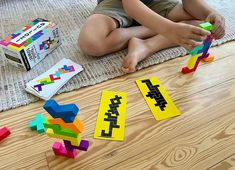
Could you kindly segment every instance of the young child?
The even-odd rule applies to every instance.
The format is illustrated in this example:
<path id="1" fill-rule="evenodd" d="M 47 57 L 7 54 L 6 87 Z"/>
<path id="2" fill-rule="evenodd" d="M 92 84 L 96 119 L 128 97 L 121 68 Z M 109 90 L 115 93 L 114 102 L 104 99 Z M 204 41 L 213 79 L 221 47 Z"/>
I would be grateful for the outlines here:
<path id="1" fill-rule="evenodd" d="M 182 0 L 182 4 L 176 0 L 98 0 L 98 4 L 94 11 L 93 15 L 88 18 L 79 35 L 79 45 L 83 52 L 89 55 L 96 56 L 102 56 L 128 47 L 128 52 L 123 61 L 122 70 L 127 73 L 134 72 L 138 63 L 142 60 L 160 50 L 179 45 L 184 47 L 189 50 L 201 44 L 202 40 L 211 33 L 196 26 L 202 22 L 209 21 L 214 27 L 212 34 L 215 39 L 218 39 L 223 37 L 225 33 L 225 22 L 223 17 L 210 7 L 206 3 L 204 0 Z"/>

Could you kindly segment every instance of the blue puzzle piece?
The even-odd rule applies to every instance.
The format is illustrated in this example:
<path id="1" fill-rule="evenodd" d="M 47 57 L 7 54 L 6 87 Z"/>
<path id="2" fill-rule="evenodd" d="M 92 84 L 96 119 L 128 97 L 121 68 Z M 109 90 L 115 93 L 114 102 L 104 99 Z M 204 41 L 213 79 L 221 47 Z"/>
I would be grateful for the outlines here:
<path id="1" fill-rule="evenodd" d="M 74 104 L 59 105 L 55 100 L 47 100 L 43 107 L 53 118 L 61 118 L 65 123 L 69 123 L 73 122 L 79 110 L 79 108 Z"/>
<path id="2" fill-rule="evenodd" d="M 42 31 L 40 31 L 38 32 L 32 36 L 32 39 L 33 41 L 37 39 L 42 35 L 43 35 Z"/>
<path id="3" fill-rule="evenodd" d="M 43 124 L 44 120 L 44 118 L 42 114 L 37 114 L 35 120 L 29 122 L 29 126 L 31 129 L 32 130 L 37 130 L 38 133 L 42 133 L 45 132 L 45 129 Z"/>
<path id="4" fill-rule="evenodd" d="M 199 53 L 205 52 L 207 50 L 208 51 L 212 42 L 207 40 L 207 41 L 204 42 L 204 46 L 200 51 L 199 49 Z"/>
<path id="5" fill-rule="evenodd" d="M 69 71 L 71 69 L 66 65 L 65 65 L 60 69 L 66 70 L 64 71 Z"/>

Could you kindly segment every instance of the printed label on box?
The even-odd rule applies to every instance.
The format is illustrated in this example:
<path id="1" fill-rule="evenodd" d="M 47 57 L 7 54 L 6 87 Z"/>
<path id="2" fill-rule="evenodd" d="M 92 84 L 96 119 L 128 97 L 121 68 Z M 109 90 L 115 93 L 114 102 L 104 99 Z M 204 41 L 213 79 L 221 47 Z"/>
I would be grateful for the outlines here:
<path id="1" fill-rule="evenodd" d="M 17 31 L 9 36 L 5 39 L 1 41 L 0 42 L 0 47 L 1 45 L 4 49 L 8 49 L 8 51 L 5 50 L 5 55 L 7 60 L 12 64 L 18 66 L 20 60 L 26 71 L 27 70 L 29 70 L 33 67 L 38 63 L 57 47 L 61 44 L 61 42 L 59 34 L 58 25 L 55 23 L 42 19 L 38 18 L 31 22 L 26 26 Z M 17 53 L 17 57 L 14 55 L 10 55 L 13 53 Z M 17 60 L 15 59 L 18 58 Z"/>

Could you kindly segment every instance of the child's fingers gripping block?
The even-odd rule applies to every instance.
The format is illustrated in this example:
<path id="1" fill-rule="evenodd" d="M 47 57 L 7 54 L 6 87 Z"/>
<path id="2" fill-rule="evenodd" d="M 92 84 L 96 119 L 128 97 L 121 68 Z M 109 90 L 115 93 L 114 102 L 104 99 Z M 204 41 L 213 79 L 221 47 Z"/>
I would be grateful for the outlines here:
<path id="1" fill-rule="evenodd" d="M 211 23 L 208 22 L 202 23 L 198 26 L 208 31 L 212 31 L 213 29 L 213 25 Z"/>
<path id="2" fill-rule="evenodd" d="M 212 35 L 208 35 L 206 39 L 203 42 L 203 44 L 196 47 L 192 50 L 187 52 L 193 56 L 193 57 L 191 57 L 187 67 L 182 68 L 181 72 L 184 74 L 186 74 L 192 72 L 196 70 L 200 60 L 208 61 L 212 61 L 213 59 L 209 57 L 208 59 L 208 54 L 209 55 L 208 51 L 211 45 L 213 39 Z M 208 31 L 212 31 L 213 27 L 213 25 L 208 22 L 207 22 L 199 25 L 199 27 L 203 29 Z M 196 54 L 201 54 L 198 58 L 197 62 L 194 61 L 196 61 L 195 58 L 193 58 Z M 193 65 L 194 62 L 194 67 Z M 207 59 L 205 59 L 206 57 Z"/>
<path id="3" fill-rule="evenodd" d="M 0 129 L 0 141 L 1 141 L 9 135 L 11 134 L 10 130 L 8 128 L 4 127 L 5 128 Z"/>
<path id="4" fill-rule="evenodd" d="M 202 52 L 199 51 L 202 50 L 204 47 L 203 43 L 202 45 L 196 46 L 193 50 L 189 50 L 188 53 L 193 56 L 197 55 Z"/>
<path id="5" fill-rule="evenodd" d="M 79 110 L 77 106 L 74 104 L 59 105 L 55 100 L 47 100 L 43 107 L 53 118 L 61 118 L 65 123 L 69 123 L 73 122 Z"/>

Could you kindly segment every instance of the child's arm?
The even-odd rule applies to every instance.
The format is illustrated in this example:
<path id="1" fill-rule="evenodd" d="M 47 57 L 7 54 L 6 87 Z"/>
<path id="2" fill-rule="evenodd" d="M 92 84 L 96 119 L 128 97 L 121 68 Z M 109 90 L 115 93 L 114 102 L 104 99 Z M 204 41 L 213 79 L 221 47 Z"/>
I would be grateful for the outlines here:
<path id="1" fill-rule="evenodd" d="M 195 26 L 190 25 L 181 23 L 175 23 L 157 14 L 142 3 L 141 1 L 137 0 L 122 0 L 123 5 L 124 9 L 127 13 L 127 14 L 133 18 L 141 24 L 155 31 L 156 33 L 161 34 L 169 39 L 174 42 L 186 48 L 187 49 L 192 49 L 193 47 L 202 44 L 199 42 L 194 41 L 196 40 L 202 40 L 205 36 L 210 34 L 209 32 L 201 29 Z"/>
<path id="2" fill-rule="evenodd" d="M 204 0 L 182 0 L 183 6 L 186 11 L 196 18 L 201 20 L 205 20 L 208 21 L 214 25 L 214 30 L 213 28 L 212 34 L 216 40 L 223 37 L 225 33 L 225 22 L 224 18 L 208 5 Z"/>

